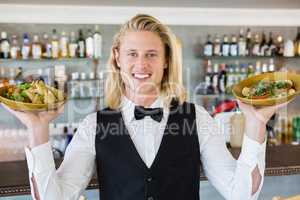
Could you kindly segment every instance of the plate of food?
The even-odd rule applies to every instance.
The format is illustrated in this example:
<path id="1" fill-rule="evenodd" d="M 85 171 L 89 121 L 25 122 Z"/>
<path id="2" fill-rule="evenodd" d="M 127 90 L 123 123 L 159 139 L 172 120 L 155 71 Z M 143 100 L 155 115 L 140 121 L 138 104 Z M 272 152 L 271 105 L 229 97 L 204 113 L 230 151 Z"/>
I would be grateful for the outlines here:
<path id="1" fill-rule="evenodd" d="M 27 82 L 22 83 L 15 85 L 4 86 L 0 88 L 0 102 L 15 110 L 22 111 L 38 111 L 55 110 L 66 102 L 67 98 L 63 91 L 57 89 L 46 84 L 40 80 L 36 80 L 38 81 L 33 81 L 29 83 Z"/>
<path id="2" fill-rule="evenodd" d="M 272 73 L 266 73 L 250 77 L 246 79 L 235 85 L 232 90 L 234 96 L 242 102 L 256 106 L 270 106 L 283 103 L 291 100 L 295 98 L 300 92 L 300 75 L 295 73 L 285 72 L 274 72 Z"/>

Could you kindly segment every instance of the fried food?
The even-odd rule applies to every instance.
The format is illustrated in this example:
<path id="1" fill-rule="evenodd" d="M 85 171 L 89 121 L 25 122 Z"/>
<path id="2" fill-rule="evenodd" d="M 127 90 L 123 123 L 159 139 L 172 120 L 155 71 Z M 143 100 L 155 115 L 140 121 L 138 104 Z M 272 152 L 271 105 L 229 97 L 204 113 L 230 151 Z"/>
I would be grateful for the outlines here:
<path id="1" fill-rule="evenodd" d="M 274 81 L 266 80 L 262 80 L 255 85 L 250 87 L 244 87 L 242 90 L 242 95 L 247 98 L 252 99 L 260 99 L 273 98 L 286 97 L 286 96 L 294 94 L 296 91 L 293 82 L 290 80 L 280 80 Z"/>
<path id="2" fill-rule="evenodd" d="M 7 91 L 5 92 L 3 96 L 9 99 L 26 103 L 43 104 L 53 104 L 64 100 L 64 94 L 63 92 L 45 84 L 43 81 L 39 80 L 40 81 L 34 81 L 30 83 L 23 83 L 19 84 L 14 87 L 9 87 Z"/>

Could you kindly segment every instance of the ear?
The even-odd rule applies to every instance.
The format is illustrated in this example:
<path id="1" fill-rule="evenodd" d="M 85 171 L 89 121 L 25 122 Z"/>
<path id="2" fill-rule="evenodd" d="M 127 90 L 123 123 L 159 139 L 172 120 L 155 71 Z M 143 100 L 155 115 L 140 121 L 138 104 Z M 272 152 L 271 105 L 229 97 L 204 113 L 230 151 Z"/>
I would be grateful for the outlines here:
<path id="1" fill-rule="evenodd" d="M 113 50 L 114 56 L 118 67 L 120 68 L 119 54 L 119 50 L 117 48 Z"/>

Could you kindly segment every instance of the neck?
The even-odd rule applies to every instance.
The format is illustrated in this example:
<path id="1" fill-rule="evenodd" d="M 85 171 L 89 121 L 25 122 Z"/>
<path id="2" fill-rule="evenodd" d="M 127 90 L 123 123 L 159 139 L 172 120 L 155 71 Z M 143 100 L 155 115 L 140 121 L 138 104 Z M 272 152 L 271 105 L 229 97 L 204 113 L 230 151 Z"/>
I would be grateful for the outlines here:
<path id="1" fill-rule="evenodd" d="M 157 92 L 153 93 L 142 94 L 138 93 L 134 93 L 127 90 L 127 92 L 125 92 L 125 96 L 136 104 L 141 106 L 148 107 L 158 98 L 159 94 Z"/>

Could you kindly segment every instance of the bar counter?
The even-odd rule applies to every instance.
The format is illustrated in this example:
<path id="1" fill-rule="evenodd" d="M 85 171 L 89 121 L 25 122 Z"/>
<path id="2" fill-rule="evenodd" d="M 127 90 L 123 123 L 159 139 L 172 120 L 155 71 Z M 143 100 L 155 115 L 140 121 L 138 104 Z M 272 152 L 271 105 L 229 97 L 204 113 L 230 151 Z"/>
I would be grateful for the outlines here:
<path id="1" fill-rule="evenodd" d="M 266 158 L 266 167 L 265 176 L 278 176 L 300 174 L 300 145 L 295 146 L 289 145 L 280 145 L 282 146 L 267 147 Z M 30 194 L 30 189 L 28 177 L 28 173 L 26 161 L 14 161 L 10 162 L 0 162 L 0 196 L 6 196 L 23 195 Z M 94 176 L 89 185 L 87 189 L 94 189 L 98 188 L 98 182 L 96 176 Z M 238 158 L 241 149 L 235 148 L 230 149 L 232 155 L 236 158 Z M 200 180 L 206 180 L 205 176 L 201 170 Z M 58 167 L 61 161 L 56 161 L 56 164 Z"/>

